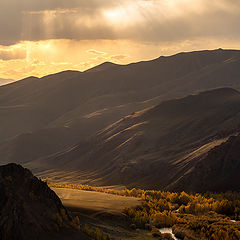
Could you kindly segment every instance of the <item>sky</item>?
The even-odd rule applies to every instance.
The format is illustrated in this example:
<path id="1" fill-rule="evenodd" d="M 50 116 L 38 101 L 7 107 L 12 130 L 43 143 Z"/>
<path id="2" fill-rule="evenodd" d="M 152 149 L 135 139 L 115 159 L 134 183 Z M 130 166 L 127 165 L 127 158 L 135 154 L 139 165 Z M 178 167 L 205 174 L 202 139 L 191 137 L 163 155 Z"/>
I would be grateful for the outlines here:
<path id="1" fill-rule="evenodd" d="M 101 63 L 108 61 L 121 64 L 153 59 L 163 55 L 171 55 L 179 52 L 218 48 L 231 49 L 240 49 L 240 0 L 106 0 L 0 0 L 0 78 L 9 78 L 17 80 L 33 75 L 39 77 L 49 74 L 69 69 L 83 71 Z"/>

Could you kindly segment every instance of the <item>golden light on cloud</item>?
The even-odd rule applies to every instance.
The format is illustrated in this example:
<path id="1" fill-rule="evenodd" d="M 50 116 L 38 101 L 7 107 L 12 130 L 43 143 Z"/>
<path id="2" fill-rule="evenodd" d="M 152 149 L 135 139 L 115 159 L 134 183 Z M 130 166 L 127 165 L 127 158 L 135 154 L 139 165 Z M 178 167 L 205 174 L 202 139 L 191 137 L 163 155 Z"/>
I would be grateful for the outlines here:
<path id="1" fill-rule="evenodd" d="M 19 51 L 21 50 L 25 52 L 24 58 L 16 59 L 16 55 L 11 55 L 14 59 L 5 59 L 0 60 L 0 77 L 7 78 L 20 79 L 32 75 L 39 77 L 49 74 L 65 70 L 67 69 L 83 71 L 103 62 L 108 61 L 112 61 L 116 63 L 125 63 L 132 62 L 128 55 L 124 55 L 123 52 L 130 52 L 132 51 L 125 47 L 126 43 L 115 41 L 91 41 L 57 40 L 46 40 L 48 41 L 30 42 L 22 42 L 13 46 L 8 47 L 4 47 L 4 52 L 5 54 L 13 51 L 13 49 Z M 0 47 L 0 58 L 1 56 L 1 49 Z"/>
<path id="2" fill-rule="evenodd" d="M 120 8 L 116 9 L 107 11 L 104 13 L 107 19 L 111 21 L 118 22 L 125 18 L 127 14 L 125 13 L 127 12 Z"/>
<path id="3" fill-rule="evenodd" d="M 0 22 L 8 22 L 9 28 L 0 25 L 0 78 L 9 78 L 20 79 L 29 75 L 42 76 L 63 70 L 72 69 L 83 71 L 103 62 L 108 61 L 123 64 L 156 58 L 162 55 L 168 55 L 183 51 L 188 51 L 204 49 L 225 48 L 239 48 L 240 36 L 239 29 L 240 5 L 237 1 L 221 0 L 132 0 L 92 0 L 86 1 L 78 0 L 58 1 L 54 2 L 30 0 L 25 0 L 23 4 L 14 4 L 15 8 L 9 4 L 0 5 Z M 10 15 L 12 21 L 8 21 Z M 11 0 L 13 3 L 18 0 Z"/>
<path id="4" fill-rule="evenodd" d="M 6 78 L 19 79 L 33 75 L 39 77 L 49 74 L 65 70 L 76 70 L 83 71 L 102 63 L 108 61 L 120 64 L 126 64 L 137 61 L 154 59 L 162 55 L 170 55 L 182 51 L 187 51 L 204 49 L 206 45 L 211 49 L 217 48 L 219 43 L 214 40 L 207 39 L 197 40 L 195 41 L 184 41 L 176 43 L 166 42 L 157 44 L 141 43 L 125 40 L 112 40 L 90 41 L 58 40 L 51 40 L 35 42 L 24 42 L 8 47 L 0 47 L 0 57 L 2 50 L 9 52 L 24 52 L 23 58 L 15 59 L 17 55 L 10 55 L 14 59 L 0 60 L 0 78 Z M 231 47 L 240 48 L 240 44 L 238 43 L 222 41 L 221 45 L 224 48 L 229 48 Z"/>
<path id="5" fill-rule="evenodd" d="M 132 3 L 128 3 L 123 6 L 121 5 L 115 8 L 104 11 L 103 14 L 106 19 L 109 23 L 119 27 L 123 27 L 123 23 L 125 25 L 130 25 L 139 20 L 138 5 Z"/>

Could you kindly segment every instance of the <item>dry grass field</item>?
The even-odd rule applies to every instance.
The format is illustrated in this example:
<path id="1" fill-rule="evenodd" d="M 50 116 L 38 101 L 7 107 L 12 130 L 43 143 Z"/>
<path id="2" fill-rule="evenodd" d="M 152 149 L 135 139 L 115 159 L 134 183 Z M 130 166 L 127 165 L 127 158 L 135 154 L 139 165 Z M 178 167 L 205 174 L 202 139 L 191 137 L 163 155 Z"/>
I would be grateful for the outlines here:
<path id="1" fill-rule="evenodd" d="M 74 189 L 61 188 L 57 188 L 51 187 L 52 190 L 55 191 L 62 201 L 63 205 L 70 210 L 73 214 L 78 215 L 81 220 L 81 224 L 85 224 L 85 223 L 94 228 L 98 228 L 111 235 L 112 239 L 120 240 L 121 239 L 150 240 L 154 239 L 148 231 L 138 229 L 134 230 L 130 228 L 131 222 L 127 220 L 126 216 L 123 212 L 125 206 L 136 206 L 141 204 L 141 198 L 127 197 L 115 195 L 98 192 L 78 190 Z"/>
<path id="2" fill-rule="evenodd" d="M 139 198 L 127 197 L 109 194 L 98 192 L 86 191 L 73 189 L 57 188 L 52 188 L 60 198 L 65 206 L 71 208 L 75 208 L 84 209 L 95 212 L 101 211 L 108 212 L 112 212 L 121 213 L 123 210 L 125 206 L 132 207 L 130 206 L 135 206 L 141 204 L 141 199 Z"/>

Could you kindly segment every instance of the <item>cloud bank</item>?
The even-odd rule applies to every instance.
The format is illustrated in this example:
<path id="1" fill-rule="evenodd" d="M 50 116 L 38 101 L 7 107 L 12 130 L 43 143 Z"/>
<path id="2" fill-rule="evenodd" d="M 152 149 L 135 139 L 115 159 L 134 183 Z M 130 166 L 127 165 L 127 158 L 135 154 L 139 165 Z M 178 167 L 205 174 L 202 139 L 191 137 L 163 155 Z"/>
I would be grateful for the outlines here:
<path id="1" fill-rule="evenodd" d="M 207 37 L 216 38 L 239 39 L 240 35 L 239 27 L 240 23 L 240 1 L 232 0 L 155 0 L 133 0 L 129 1 L 125 0 L 64 0 L 20 0 L 0 0 L 0 45 L 12 45 L 21 41 L 36 41 L 54 39 L 95 40 L 116 40 L 123 39 L 142 42 L 147 42 L 154 43 L 166 41 L 170 42 Z"/>

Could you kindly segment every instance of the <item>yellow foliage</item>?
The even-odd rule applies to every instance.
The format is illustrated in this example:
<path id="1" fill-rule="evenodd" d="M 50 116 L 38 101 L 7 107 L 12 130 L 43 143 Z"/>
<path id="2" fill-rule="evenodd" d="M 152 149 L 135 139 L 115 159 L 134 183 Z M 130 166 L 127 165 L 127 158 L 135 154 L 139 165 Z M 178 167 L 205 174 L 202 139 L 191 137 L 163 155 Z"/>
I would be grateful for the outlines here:
<path id="1" fill-rule="evenodd" d="M 52 187 L 66 188 L 90 191 L 103 192 L 103 193 L 142 198 L 143 202 L 141 206 L 133 207 L 125 207 L 124 211 L 132 220 L 135 225 L 140 228 L 145 228 L 145 226 L 150 226 L 154 225 L 160 227 L 172 227 L 178 226 L 179 231 L 177 232 L 182 236 L 186 233 L 185 237 L 192 234 L 199 237 L 196 239 L 227 239 L 236 240 L 240 239 L 240 228 L 239 224 L 234 224 L 228 219 L 240 220 L 240 193 L 235 193 L 231 192 L 215 194 L 211 193 L 199 194 L 191 194 L 183 192 L 179 193 L 150 190 L 132 189 L 126 189 L 120 190 L 92 187 L 87 185 L 75 184 L 65 184 L 47 183 Z M 109 236 L 105 234 L 98 229 L 94 230 L 90 229 L 86 224 L 81 228 L 85 233 L 95 239 L 109 239 Z M 67 216 L 63 209 L 61 212 L 61 216 L 56 215 L 54 219 L 60 227 L 62 223 L 61 217 L 65 220 Z M 76 218 L 71 222 L 75 226 L 80 226 L 80 221 Z M 218 214 L 223 214 L 223 216 Z"/>

